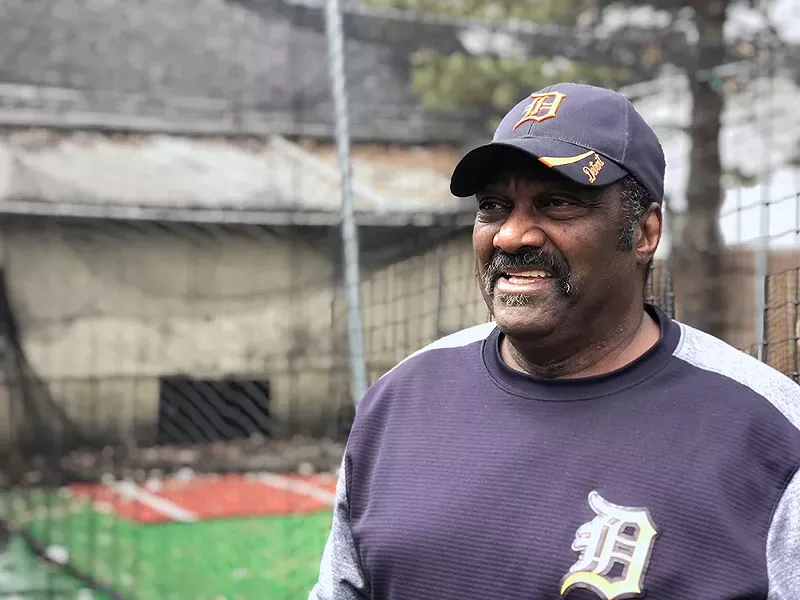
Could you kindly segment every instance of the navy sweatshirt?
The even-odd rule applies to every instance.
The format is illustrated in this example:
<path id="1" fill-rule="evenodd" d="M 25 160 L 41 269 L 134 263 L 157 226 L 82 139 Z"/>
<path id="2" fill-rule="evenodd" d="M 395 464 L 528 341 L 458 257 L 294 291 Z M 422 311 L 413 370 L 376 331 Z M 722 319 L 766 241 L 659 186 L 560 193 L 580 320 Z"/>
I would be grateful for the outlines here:
<path id="1" fill-rule="evenodd" d="M 371 387 L 358 409 L 341 468 L 331 531 L 311 600 L 493 600 L 604 599 L 691 600 L 800 599 L 800 386 L 771 368 L 715 338 L 670 319 L 653 307 L 646 307 L 662 328 L 659 342 L 641 358 L 608 375 L 572 380 L 545 380 L 514 371 L 502 362 L 499 351 L 500 332 L 492 322 L 450 335 L 407 358 Z"/>

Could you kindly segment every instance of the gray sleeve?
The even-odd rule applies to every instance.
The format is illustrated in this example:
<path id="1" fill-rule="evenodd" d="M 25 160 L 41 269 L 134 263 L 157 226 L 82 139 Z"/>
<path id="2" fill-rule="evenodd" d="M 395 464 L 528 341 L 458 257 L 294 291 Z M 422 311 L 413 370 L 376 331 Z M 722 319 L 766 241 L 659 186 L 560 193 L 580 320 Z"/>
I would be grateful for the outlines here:
<path id="1" fill-rule="evenodd" d="M 798 598 L 800 591 L 800 470 L 798 470 L 786 488 L 773 517 L 767 539 L 767 567 L 769 583 L 768 600 L 790 600 Z"/>
<path id="2" fill-rule="evenodd" d="M 309 600 L 368 600 L 370 596 L 366 577 L 361 567 L 350 528 L 350 512 L 346 487 L 346 463 L 343 459 L 337 484 L 332 526 L 322 557 L 318 582 L 311 591 Z"/>

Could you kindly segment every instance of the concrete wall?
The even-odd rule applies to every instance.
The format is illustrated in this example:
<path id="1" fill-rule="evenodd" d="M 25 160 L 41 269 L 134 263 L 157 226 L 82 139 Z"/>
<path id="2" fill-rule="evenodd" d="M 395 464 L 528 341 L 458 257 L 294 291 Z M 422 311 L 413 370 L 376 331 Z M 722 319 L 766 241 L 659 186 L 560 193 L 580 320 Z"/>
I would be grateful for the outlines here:
<path id="1" fill-rule="evenodd" d="M 274 236 L 235 229 L 174 227 L 88 222 L 56 222 L 52 220 L 21 220 L 2 232 L 3 262 L 12 305 L 21 328 L 25 355 L 55 402 L 86 432 L 106 441 L 133 438 L 144 444 L 154 438 L 158 412 L 158 377 L 181 374 L 197 378 L 248 377 L 269 379 L 277 433 L 335 433 L 338 415 L 350 404 L 346 315 L 343 289 L 334 283 L 334 270 L 340 261 L 339 253 L 314 248 L 313 239 L 287 233 Z M 486 320 L 487 314 L 475 284 L 470 238 L 465 235 L 436 249 L 373 272 L 364 272 L 362 286 L 368 367 L 371 382 L 415 350 L 448 333 Z M 1 417 L 11 404 L 0 392 L 0 421 L 11 424 L 13 419 Z M 0 442 L 11 434 L 0 429 Z"/>
<path id="2" fill-rule="evenodd" d="M 153 437 L 157 408 L 158 376 L 179 374 L 195 377 L 266 377 L 270 380 L 274 415 L 283 427 L 309 412 L 320 417 L 320 406 L 328 395 L 332 354 L 332 258 L 295 236 L 271 237 L 262 231 L 255 235 L 240 231 L 181 229 L 168 230 L 145 223 L 138 230 L 118 224 L 60 223 L 41 221 L 21 221 L 3 231 L 4 262 L 11 300 L 23 334 L 23 347 L 35 373 L 46 382 L 52 395 L 74 421 L 98 436 L 116 438 L 135 434 L 143 441 Z"/>

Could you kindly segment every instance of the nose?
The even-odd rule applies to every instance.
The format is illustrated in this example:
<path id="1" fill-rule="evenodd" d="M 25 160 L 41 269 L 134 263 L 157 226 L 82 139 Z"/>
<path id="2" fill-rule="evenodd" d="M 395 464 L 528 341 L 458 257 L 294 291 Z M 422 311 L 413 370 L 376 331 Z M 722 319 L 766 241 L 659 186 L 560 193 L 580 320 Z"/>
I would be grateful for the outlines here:
<path id="1" fill-rule="evenodd" d="M 545 245 L 547 237 L 540 227 L 535 214 L 533 208 L 522 203 L 517 203 L 509 216 L 494 237 L 493 242 L 495 248 L 511 254 L 517 253 L 522 247 L 540 248 Z"/>

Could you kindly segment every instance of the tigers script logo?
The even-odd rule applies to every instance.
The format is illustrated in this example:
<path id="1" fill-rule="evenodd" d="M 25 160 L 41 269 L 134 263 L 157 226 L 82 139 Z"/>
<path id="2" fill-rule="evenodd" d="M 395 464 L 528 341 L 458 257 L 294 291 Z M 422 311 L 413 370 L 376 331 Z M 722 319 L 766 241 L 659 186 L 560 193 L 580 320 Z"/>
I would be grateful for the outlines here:
<path id="1" fill-rule="evenodd" d="M 594 183 L 596 180 L 599 173 L 605 164 L 604 162 L 598 154 L 595 153 L 594 160 L 590 161 L 589 164 L 582 169 L 589 179 L 589 183 Z"/>

